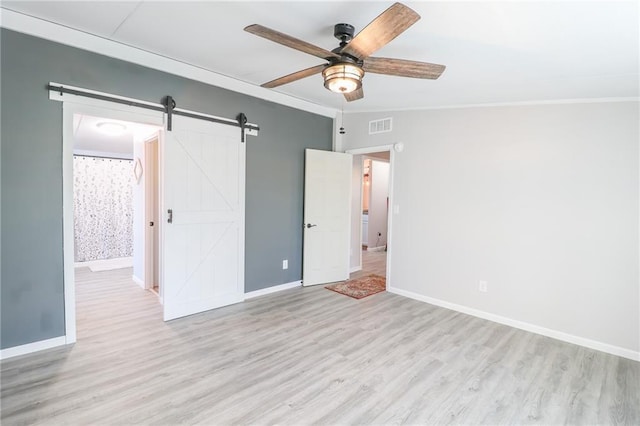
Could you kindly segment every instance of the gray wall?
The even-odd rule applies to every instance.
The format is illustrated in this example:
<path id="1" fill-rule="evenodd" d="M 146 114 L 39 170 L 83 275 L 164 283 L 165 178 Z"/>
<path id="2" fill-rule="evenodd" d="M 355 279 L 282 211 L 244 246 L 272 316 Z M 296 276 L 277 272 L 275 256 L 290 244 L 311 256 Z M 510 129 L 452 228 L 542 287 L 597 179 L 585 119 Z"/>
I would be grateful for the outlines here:
<path id="1" fill-rule="evenodd" d="M 639 111 L 638 102 L 622 102 L 457 109 L 349 114 L 345 116 L 346 133 L 342 150 L 403 142 L 406 148 L 394 157 L 394 203 L 400 207 L 393 220 L 390 285 L 405 291 L 633 351 L 640 352 L 639 226 Z M 368 121 L 393 116 L 392 133 L 368 135 Z M 488 293 L 478 292 L 478 280 L 488 280 Z"/>
<path id="2" fill-rule="evenodd" d="M 156 102 L 166 95 L 172 95 L 180 107 L 231 118 L 243 111 L 253 123 L 261 125 L 260 137 L 249 137 L 247 142 L 246 211 L 246 254 L 245 289 L 251 291 L 301 279 L 303 166 L 305 148 L 331 150 L 333 123 L 330 119 L 107 57 L 3 29 L 1 35 L 1 195 L 1 254 L 1 349 L 64 335 L 64 313 L 62 255 L 62 103 L 48 100 L 47 83 L 53 81 Z M 281 270 L 283 259 L 289 259 L 289 270 Z"/>

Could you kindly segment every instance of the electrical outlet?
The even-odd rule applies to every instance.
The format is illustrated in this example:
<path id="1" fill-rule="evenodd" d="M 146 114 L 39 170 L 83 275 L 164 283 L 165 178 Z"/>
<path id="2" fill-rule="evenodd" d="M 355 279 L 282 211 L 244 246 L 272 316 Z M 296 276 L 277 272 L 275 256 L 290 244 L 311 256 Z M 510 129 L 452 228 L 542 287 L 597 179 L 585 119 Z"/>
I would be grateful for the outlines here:
<path id="1" fill-rule="evenodd" d="M 481 292 L 488 292 L 488 282 L 486 281 L 480 280 L 478 286 L 478 290 Z"/>
<path id="2" fill-rule="evenodd" d="M 287 261 L 286 259 L 282 261 L 282 269 L 284 270 L 288 269 L 288 259 Z"/>

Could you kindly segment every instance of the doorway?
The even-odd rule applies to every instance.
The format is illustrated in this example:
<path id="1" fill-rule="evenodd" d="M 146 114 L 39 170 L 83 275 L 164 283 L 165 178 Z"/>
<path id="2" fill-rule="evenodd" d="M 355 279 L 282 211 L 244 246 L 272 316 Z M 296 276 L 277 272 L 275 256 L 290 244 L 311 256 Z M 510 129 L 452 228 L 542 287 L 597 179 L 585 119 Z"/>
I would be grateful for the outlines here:
<path id="1" fill-rule="evenodd" d="M 159 295 L 158 266 L 157 254 L 159 242 L 155 224 L 158 213 L 158 144 L 160 128 L 152 125 L 80 113 L 73 114 L 73 218 L 74 276 L 78 301 L 84 304 L 79 309 L 78 321 L 88 321 L 82 328 L 87 331 L 89 323 L 95 323 L 110 307 L 100 306 L 109 303 L 109 295 L 120 290 L 113 283 L 118 282 L 120 286 L 135 287 L 128 290 L 135 292 L 136 284 L 145 289 L 156 289 L 155 294 Z M 86 308 L 86 304 L 92 305 L 91 309 Z"/>
<path id="2" fill-rule="evenodd" d="M 362 203 L 360 211 L 362 212 L 361 240 L 362 246 L 362 270 L 354 273 L 354 277 L 373 274 L 382 276 L 386 276 L 387 253 L 388 247 L 388 230 L 389 186 L 390 168 L 389 161 L 390 153 L 386 151 L 357 156 L 362 163 L 360 169 L 362 173 L 361 192 Z"/>
<path id="3" fill-rule="evenodd" d="M 76 260 L 89 260 L 95 264 L 86 264 L 77 270 L 107 276 L 110 272 L 119 276 L 115 279 L 136 289 L 136 274 L 141 270 L 137 265 L 144 267 L 144 238 L 140 239 L 139 235 L 144 235 L 143 209 L 135 207 L 144 205 L 144 191 L 138 183 L 144 170 L 139 159 L 144 160 L 141 143 L 152 134 L 162 136 L 163 114 L 126 106 L 113 105 L 107 102 L 91 100 L 87 103 L 65 102 L 76 100 L 69 95 L 63 104 L 63 148 L 62 152 L 63 172 L 64 288 L 65 306 L 65 344 L 75 343 L 77 336 L 77 321 L 82 319 L 76 315 Z M 93 191 L 84 192 L 86 209 L 96 207 L 102 221 L 85 222 L 88 233 L 100 234 L 86 240 L 82 259 L 77 257 L 79 246 L 76 242 L 76 212 L 74 186 L 74 164 L 83 163 L 90 179 L 98 179 L 100 183 L 93 182 Z M 107 200 L 94 198 L 110 192 L 111 208 L 100 209 Z M 119 209 L 127 212 L 115 218 L 109 216 L 109 211 L 118 213 Z M 130 191 L 118 191 L 113 187 L 125 188 L 128 183 Z M 99 164 L 98 170 L 92 170 L 91 163 Z M 94 266 L 97 272 L 92 272 L 88 266 Z M 98 258 L 91 260 L 86 254 Z M 124 133 L 129 133 L 127 142 Z M 91 246 L 95 250 L 85 250 Z M 97 304 L 103 301 L 95 299 Z M 86 214 L 88 209 L 80 212 Z M 152 299 L 158 300 L 150 294 Z"/>
<path id="4" fill-rule="evenodd" d="M 352 150 L 346 152 L 353 154 L 351 215 L 350 272 L 350 280 L 373 274 L 385 277 L 387 287 L 389 287 L 390 271 L 389 265 L 392 251 L 391 232 L 393 197 L 393 168 L 394 152 L 392 145 Z"/>

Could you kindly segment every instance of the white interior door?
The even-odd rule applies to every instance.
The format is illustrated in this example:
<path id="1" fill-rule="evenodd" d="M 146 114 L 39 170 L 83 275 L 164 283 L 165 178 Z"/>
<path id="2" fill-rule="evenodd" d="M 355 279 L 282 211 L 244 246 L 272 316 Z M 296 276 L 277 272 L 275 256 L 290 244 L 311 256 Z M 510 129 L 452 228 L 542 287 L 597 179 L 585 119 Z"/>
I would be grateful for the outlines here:
<path id="1" fill-rule="evenodd" d="M 164 150 L 162 154 L 163 174 L 163 185 L 162 210 L 164 221 L 162 228 L 162 290 L 165 321 L 242 301 L 244 297 L 244 204 L 245 182 L 245 145 L 240 140 L 240 131 L 237 127 L 178 116 L 173 116 L 173 130 L 165 132 Z"/>
<path id="2" fill-rule="evenodd" d="M 303 273 L 303 285 L 307 286 L 345 280 L 349 277 L 350 210 L 351 196 L 351 186 L 352 154 L 306 149 L 305 154 L 304 238 Z"/>

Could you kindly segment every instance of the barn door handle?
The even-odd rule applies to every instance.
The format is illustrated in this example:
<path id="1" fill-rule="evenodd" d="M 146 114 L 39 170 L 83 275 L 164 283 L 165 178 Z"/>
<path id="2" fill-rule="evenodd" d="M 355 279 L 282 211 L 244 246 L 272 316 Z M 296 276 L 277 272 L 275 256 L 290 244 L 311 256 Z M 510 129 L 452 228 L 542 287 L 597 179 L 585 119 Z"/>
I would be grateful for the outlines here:
<path id="1" fill-rule="evenodd" d="M 168 217 L 167 221 L 168 223 L 172 223 L 173 221 L 173 213 L 172 209 L 168 209 L 167 211 L 168 213 Z"/>
<path id="2" fill-rule="evenodd" d="M 316 224 L 307 224 L 305 225 L 303 225 L 303 227 L 306 226 L 307 229 L 317 226 Z"/>

